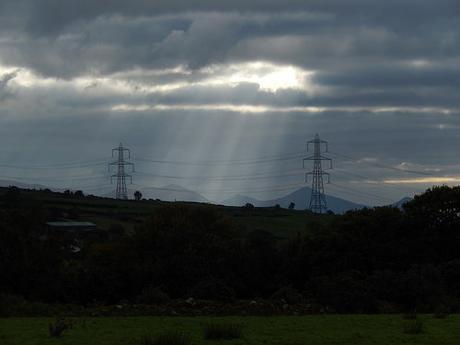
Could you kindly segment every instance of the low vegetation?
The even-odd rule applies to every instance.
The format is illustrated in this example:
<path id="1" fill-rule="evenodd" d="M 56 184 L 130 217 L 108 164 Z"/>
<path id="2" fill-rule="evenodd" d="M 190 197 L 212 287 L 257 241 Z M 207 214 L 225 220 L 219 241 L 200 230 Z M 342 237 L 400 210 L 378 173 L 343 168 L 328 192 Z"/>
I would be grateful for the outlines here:
<path id="1" fill-rule="evenodd" d="M 64 332 L 68 330 L 73 328 L 73 322 L 70 320 L 63 318 L 59 318 L 54 322 L 49 324 L 49 328 L 48 326 L 50 336 L 54 338 L 58 338 L 62 336 Z"/>
<path id="2" fill-rule="evenodd" d="M 219 323 L 213 322 L 211 323 L 206 323 L 204 326 L 204 338 L 210 340 L 228 340 L 241 338 L 242 336 L 243 325 L 240 323 Z"/>
<path id="3" fill-rule="evenodd" d="M 190 337 L 183 333 L 176 331 L 169 331 L 163 333 L 152 336 L 151 335 L 147 336 L 143 336 L 139 345 L 191 345 L 191 341 Z"/>
<path id="4" fill-rule="evenodd" d="M 314 315 L 298 317 L 228 317 L 220 318 L 186 317 L 87 318 L 84 324 L 73 318 L 74 327 L 63 334 L 59 340 L 49 337 L 46 326 L 53 319 L 39 318 L 24 319 L 18 318 L 0 319 L 0 344 L 5 345 L 22 345 L 26 344 L 53 345 L 59 344 L 74 345 L 86 345 L 90 344 L 105 345 L 177 345 L 226 344 L 241 345 L 245 344 L 264 345 L 295 344 L 322 345 L 386 345 L 390 344 L 421 345 L 435 344 L 456 345 L 460 344 L 460 315 L 452 315 L 445 319 L 436 319 L 428 315 L 419 315 L 416 325 L 413 320 L 403 320 L 400 315 Z M 228 340 L 220 339 L 205 339 L 203 332 L 203 325 L 208 324 L 230 325 L 244 323 L 244 337 Z M 405 331 L 406 322 L 411 322 L 409 328 Z M 417 327 L 423 322 L 422 332 Z"/>
<path id="5" fill-rule="evenodd" d="M 422 333 L 423 329 L 423 322 L 422 322 L 419 320 L 415 319 L 415 320 L 408 321 L 404 323 L 403 330 L 404 333 L 406 334 L 410 334 L 415 335 L 413 334 L 418 334 Z"/>

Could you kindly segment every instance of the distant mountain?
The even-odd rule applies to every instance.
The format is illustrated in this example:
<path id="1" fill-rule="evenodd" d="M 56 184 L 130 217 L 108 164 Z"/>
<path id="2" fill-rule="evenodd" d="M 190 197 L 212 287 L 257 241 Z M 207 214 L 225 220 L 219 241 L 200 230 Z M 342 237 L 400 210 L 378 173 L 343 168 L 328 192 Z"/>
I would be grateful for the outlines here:
<path id="1" fill-rule="evenodd" d="M 237 195 L 222 202 L 223 205 L 232 206 L 241 206 L 247 203 L 251 203 L 257 207 L 269 207 L 278 204 L 283 208 L 287 208 L 291 202 L 295 202 L 295 209 L 300 210 L 306 209 L 310 199 L 311 189 L 307 187 L 304 187 L 293 192 L 283 197 L 271 200 L 267 200 L 263 201 L 242 195 Z M 360 209 L 366 207 L 365 205 L 354 203 L 350 201 L 336 197 L 327 195 L 326 198 L 329 209 L 336 213 L 343 213 L 349 210 L 356 209 Z"/>
<path id="2" fill-rule="evenodd" d="M 228 206 L 241 206 L 250 203 L 256 206 L 262 203 L 264 203 L 265 202 L 251 197 L 239 194 L 238 194 L 236 195 L 235 195 L 230 198 L 224 200 L 224 201 L 220 202 L 220 204 Z"/>
<path id="3" fill-rule="evenodd" d="M 193 191 L 189 190 L 177 185 L 172 184 L 162 187 L 157 187 L 143 188 L 139 189 L 143 195 L 143 198 L 147 198 L 158 199 L 165 201 L 180 201 L 203 202 L 210 202 L 205 197 L 198 193 Z"/>
<path id="4" fill-rule="evenodd" d="M 260 200 L 247 196 L 238 194 L 219 203 L 227 206 L 242 206 L 249 202 L 257 207 L 269 207 L 278 204 L 283 208 L 287 208 L 291 202 L 295 202 L 295 209 L 300 210 L 306 209 L 311 196 L 311 188 L 305 187 L 293 192 L 283 197 L 270 200 Z M 133 189 L 129 189 L 128 196 L 131 200 L 136 189 L 142 192 L 143 198 L 150 199 L 159 199 L 165 201 L 180 201 L 201 202 L 206 203 L 213 202 L 196 192 L 177 185 L 172 184 L 168 186 Z M 343 213 L 352 209 L 359 209 L 367 206 L 336 197 L 327 195 L 326 197 L 329 209 L 336 213 Z M 29 189 L 44 189 L 48 188 L 55 191 L 63 191 L 64 189 L 51 188 L 41 185 L 23 183 L 16 181 L 4 180 L 0 180 L 0 187 L 16 186 L 20 188 Z M 115 199 L 115 192 L 112 188 L 108 193 L 100 192 L 94 194 Z M 412 200 L 409 198 L 404 198 L 392 205 L 399 208 L 405 202 Z M 90 194 L 83 190 L 86 194 Z"/>
<path id="5" fill-rule="evenodd" d="M 397 208 L 402 209 L 402 206 L 406 203 L 412 200 L 414 198 L 408 197 L 403 197 L 402 199 L 390 205 L 393 207 Z"/>
<path id="6" fill-rule="evenodd" d="M 8 187 L 13 186 L 24 189 L 47 189 L 48 187 L 42 185 L 36 184 L 30 184 L 12 180 L 0 180 L 0 187 Z"/>
<path id="7" fill-rule="evenodd" d="M 63 191 L 68 190 L 75 191 L 80 189 L 78 188 L 59 188 L 47 186 L 39 184 L 36 184 L 26 183 L 14 180 L 0 180 L 0 187 L 7 187 L 14 186 L 23 189 L 43 190 L 48 189 L 54 192 L 65 192 Z M 94 194 L 104 196 L 112 197 L 112 195 L 103 195 L 103 193 L 98 193 L 88 192 L 83 189 L 84 194 Z M 112 193 L 115 194 L 115 192 Z"/>

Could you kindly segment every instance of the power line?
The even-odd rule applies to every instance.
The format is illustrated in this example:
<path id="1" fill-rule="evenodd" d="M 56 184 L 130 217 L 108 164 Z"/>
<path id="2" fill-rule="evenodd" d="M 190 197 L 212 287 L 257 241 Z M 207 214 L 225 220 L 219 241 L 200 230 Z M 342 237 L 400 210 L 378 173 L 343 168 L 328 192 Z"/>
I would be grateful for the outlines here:
<path id="1" fill-rule="evenodd" d="M 251 189 L 244 189 L 240 190 L 230 189 L 200 189 L 188 190 L 163 187 L 147 186 L 135 183 L 132 184 L 146 189 L 152 188 L 151 189 L 182 192 L 212 193 L 226 193 L 224 192 L 233 193 L 242 193 L 246 192 L 257 193 L 273 192 L 280 191 L 292 190 L 294 188 L 300 188 L 304 186 L 300 184 L 295 184 L 280 186 L 276 188 L 270 189 L 265 188 Z"/>
<path id="2" fill-rule="evenodd" d="M 138 158 L 135 160 L 152 163 L 182 165 L 206 166 L 247 165 L 274 162 L 279 162 L 295 160 L 301 157 L 300 153 L 295 152 L 284 155 L 270 156 L 262 156 L 252 159 L 216 160 L 197 161 L 163 160 L 143 158 Z M 261 173 L 220 176 L 184 176 L 155 174 L 146 172 L 139 172 L 140 175 L 171 179 L 184 180 L 201 180 L 210 182 L 225 181 L 243 181 L 276 179 L 294 177 L 298 176 L 302 170 L 294 169 L 271 173 L 272 172 Z M 32 165 L 31 166 L 2 164 L 0 167 L 7 168 L 24 170 L 43 169 L 75 169 L 98 166 L 106 164 L 105 161 L 87 161 L 42 165 Z M 126 178 L 132 179 L 131 175 L 126 174 L 124 166 L 133 164 L 125 161 L 122 153 L 120 158 L 120 148 L 122 148 L 122 152 L 127 151 L 121 145 L 112 151 L 118 151 L 118 160 L 110 165 L 117 165 L 118 169 L 116 174 L 111 177 L 117 177 L 117 195 L 121 198 L 127 197 L 126 184 Z M 357 162 L 381 168 L 389 169 L 394 171 L 429 176 L 437 176 L 430 173 L 420 171 L 403 169 L 381 163 L 377 163 L 360 160 L 347 155 L 331 152 L 333 155 Z M 66 181 L 70 179 L 75 180 L 90 180 L 105 177 L 103 176 L 88 175 L 53 176 L 35 177 L 31 178 L 36 181 Z M 302 186 L 296 185 L 290 185 L 285 187 L 279 186 L 269 189 L 265 188 L 253 189 L 245 189 L 241 192 L 264 193 L 274 191 L 282 191 Z M 322 175 L 328 175 L 324 171 L 316 169 L 316 173 L 321 172 L 321 180 L 317 174 L 316 182 L 312 182 L 313 191 L 319 191 L 318 195 L 324 194 L 324 186 L 322 186 Z M 348 188 L 352 193 L 374 197 L 389 200 L 388 198 L 369 193 L 360 192 L 354 189 Z M 339 172 L 362 179 L 367 179 L 367 177 L 360 174 L 345 171 L 339 168 Z M 9 176 L 3 176 L 3 178 L 30 181 L 31 179 L 27 177 Z M 315 181 L 315 169 L 310 173 Z M 315 155 L 306 159 L 315 161 Z M 345 187 L 341 186 L 334 184 L 337 188 L 348 189 Z M 204 189 L 205 192 L 211 193 L 213 189 Z M 311 200 L 311 205 L 318 206 L 316 202 Z M 329 158 L 321 156 L 320 151 L 320 158 L 329 160 Z M 222 189 L 219 189 L 215 192 L 226 192 Z M 233 189 L 229 189 L 228 192 L 238 192 Z M 310 144 L 316 144 L 314 139 Z M 320 140 L 320 145 L 326 143 Z M 385 185 L 385 187 L 395 187 L 393 186 Z M 81 189 L 86 187 L 77 187 Z M 91 188 L 98 188 L 94 186 Z"/>
<path id="3" fill-rule="evenodd" d="M 289 173 L 276 175 L 264 174 L 240 175 L 216 176 L 188 176 L 166 175 L 156 174 L 136 171 L 136 174 L 144 175 L 153 177 L 162 178 L 184 180 L 196 180 L 229 181 L 243 181 L 248 180 L 269 179 L 298 176 L 302 172 L 299 170 L 294 170 L 298 173 Z"/>
<path id="4" fill-rule="evenodd" d="M 59 164 L 41 165 L 32 165 L 28 166 L 20 165 L 0 164 L 0 167 L 5 168 L 18 169 L 22 170 L 49 169 L 70 169 L 90 167 L 103 165 L 107 164 L 106 163 L 105 159 L 104 161 L 98 161 L 88 162 Z"/>
<path id="5" fill-rule="evenodd" d="M 103 178 L 107 178 L 107 176 L 70 176 L 66 177 L 58 176 L 48 177 L 50 176 L 44 177 L 26 177 L 12 176 L 2 175 L 0 178 L 27 181 L 68 181 L 69 179 L 74 180 L 91 180 Z"/>
<path id="6" fill-rule="evenodd" d="M 390 188 L 396 189 L 396 190 L 400 191 L 403 189 L 408 192 L 410 193 L 414 193 L 414 189 L 409 188 L 402 186 L 395 186 L 390 184 L 382 183 L 377 183 L 379 182 L 373 183 L 372 181 L 370 182 L 364 182 L 371 185 L 376 184 L 381 187 Z M 335 169 L 335 173 L 347 175 L 363 179 L 364 181 L 368 180 L 368 177 L 358 174 L 349 172 L 335 166 L 334 171 Z"/>
<path id="7" fill-rule="evenodd" d="M 407 169 L 404 169 L 380 163 L 364 161 L 364 160 L 357 159 L 347 155 L 335 153 L 336 152 L 330 152 L 331 154 L 351 160 L 358 163 L 361 163 L 377 167 L 401 172 L 405 173 L 421 175 L 426 176 L 438 176 L 433 174 L 425 172 Z"/>
<path id="8" fill-rule="evenodd" d="M 233 160 L 195 161 L 167 160 L 163 160 L 148 158 L 136 157 L 135 160 L 138 161 L 153 163 L 158 163 L 176 165 L 208 166 L 233 165 L 247 165 L 280 161 L 294 160 L 302 157 L 302 154 L 298 153 L 283 156 L 270 156 L 260 157 L 255 159 L 245 160 Z"/>
<path id="9" fill-rule="evenodd" d="M 376 194 L 365 192 L 349 187 L 342 186 L 335 183 L 332 183 L 330 184 L 340 189 L 351 192 L 352 193 L 360 195 L 358 196 L 362 196 L 373 197 L 379 199 L 383 201 L 388 201 L 393 202 L 393 200 Z"/>

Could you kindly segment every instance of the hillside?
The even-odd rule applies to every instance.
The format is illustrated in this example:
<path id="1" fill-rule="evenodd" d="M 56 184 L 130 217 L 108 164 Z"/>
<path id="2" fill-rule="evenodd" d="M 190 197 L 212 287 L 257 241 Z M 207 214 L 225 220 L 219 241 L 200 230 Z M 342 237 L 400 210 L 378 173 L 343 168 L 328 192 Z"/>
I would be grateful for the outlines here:
<path id="1" fill-rule="evenodd" d="M 49 192 L 42 190 L 25 189 L 20 192 L 25 198 L 34 200 L 38 202 L 54 216 L 48 220 L 57 220 L 61 218 L 66 218 L 70 215 L 78 220 L 94 222 L 99 229 L 108 231 L 112 226 L 119 225 L 123 226 L 125 230 L 130 231 L 134 230 L 135 226 L 143 222 L 160 206 L 171 204 L 201 204 L 195 202 L 183 201 L 143 200 L 139 201 L 129 200 L 117 200 L 112 198 L 95 196 L 81 197 L 55 192 Z M 297 234 L 310 231 L 310 223 L 319 221 L 324 222 L 331 218 L 326 215 L 316 216 L 303 211 L 282 209 L 276 209 L 272 207 L 259 207 L 252 209 L 220 205 L 214 207 L 229 216 L 242 226 L 243 230 L 248 233 L 257 230 L 268 231 L 280 238 L 288 238 Z M 0 188 L 0 196 L 6 192 L 9 188 Z M 184 191 L 190 196 L 194 196 L 192 192 Z"/>

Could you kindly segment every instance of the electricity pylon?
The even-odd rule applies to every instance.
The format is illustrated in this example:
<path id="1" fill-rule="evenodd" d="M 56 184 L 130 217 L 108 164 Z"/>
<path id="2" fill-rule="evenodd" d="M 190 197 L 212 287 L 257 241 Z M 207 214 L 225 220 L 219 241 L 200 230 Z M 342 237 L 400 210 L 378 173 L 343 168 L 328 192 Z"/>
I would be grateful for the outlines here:
<path id="1" fill-rule="evenodd" d="M 330 169 L 332 169 L 332 161 L 330 158 L 323 156 L 321 149 L 323 144 L 325 148 L 325 152 L 328 152 L 328 142 L 320 139 L 319 135 L 316 133 L 314 140 L 308 141 L 307 144 L 307 153 L 309 150 L 309 145 L 313 144 L 314 148 L 313 155 L 303 159 L 303 168 L 305 168 L 305 161 L 313 161 L 313 171 L 305 173 L 305 183 L 308 183 L 308 175 L 312 175 L 312 187 L 309 208 L 313 213 L 322 213 L 327 211 L 327 203 L 324 191 L 324 187 L 323 176 L 327 176 L 327 183 L 330 183 L 330 174 L 322 170 L 322 161 L 330 161 Z"/>
<path id="2" fill-rule="evenodd" d="M 128 199 L 128 196 L 126 184 L 126 178 L 129 178 L 132 184 L 132 176 L 126 173 L 125 166 L 131 166 L 132 172 L 134 172 L 134 164 L 130 162 L 125 161 L 124 154 L 126 150 L 128 153 L 128 159 L 130 159 L 130 150 L 123 147 L 121 142 L 117 148 L 112 149 L 112 157 L 114 157 L 114 152 L 117 151 L 118 153 L 118 160 L 111 163 L 110 162 L 108 167 L 110 172 L 111 166 L 117 166 L 117 173 L 111 176 L 111 183 L 113 183 L 113 178 L 115 177 L 117 178 L 116 199 L 124 199 L 124 200 Z"/>

